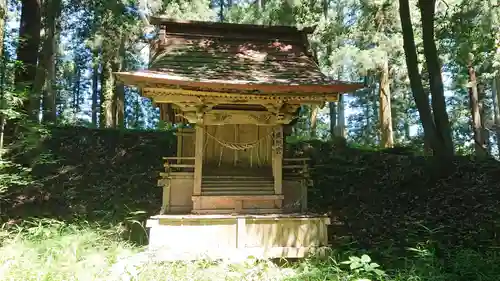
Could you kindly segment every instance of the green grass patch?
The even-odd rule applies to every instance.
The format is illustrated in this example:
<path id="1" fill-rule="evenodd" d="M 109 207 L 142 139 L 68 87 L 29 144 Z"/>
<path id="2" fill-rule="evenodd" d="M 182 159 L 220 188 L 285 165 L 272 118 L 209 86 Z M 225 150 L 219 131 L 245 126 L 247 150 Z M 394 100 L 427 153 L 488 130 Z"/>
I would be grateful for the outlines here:
<path id="1" fill-rule="evenodd" d="M 369 280 L 392 281 L 434 281 L 463 280 L 471 281 L 496 280 L 500 274 L 500 254 L 496 250 L 482 251 L 463 249 L 446 251 L 438 255 L 434 250 L 420 246 L 396 254 L 380 248 L 380 261 L 375 261 L 365 252 L 354 248 L 334 251 L 328 259 L 307 259 L 293 262 L 279 261 L 258 261 L 250 259 L 243 262 L 210 261 L 155 263 L 127 267 L 127 270 L 117 270 L 113 265 L 123 258 L 129 257 L 144 249 L 123 240 L 120 227 L 84 223 L 70 224 L 54 220 L 33 220 L 18 226 L 3 227 L 0 233 L 0 280 L 163 280 L 274 280 L 315 281 L 324 280 L 347 281 Z"/>

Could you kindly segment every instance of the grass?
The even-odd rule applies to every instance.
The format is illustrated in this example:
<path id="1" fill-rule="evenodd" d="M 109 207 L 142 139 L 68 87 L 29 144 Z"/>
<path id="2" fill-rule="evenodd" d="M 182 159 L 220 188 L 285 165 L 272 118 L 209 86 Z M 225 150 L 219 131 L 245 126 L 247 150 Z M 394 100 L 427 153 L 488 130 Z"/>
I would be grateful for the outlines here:
<path id="1" fill-rule="evenodd" d="M 84 223 L 72 224 L 49 220 L 39 220 L 24 223 L 23 226 L 4 228 L 0 232 L 0 280 L 66 280 L 173 280 L 177 281 L 190 280 L 262 280 L 317 281 L 321 280 L 350 281 L 364 280 L 397 281 L 475 281 L 497 280 L 500 275 L 500 254 L 496 251 L 479 251 L 464 249 L 442 253 L 440 259 L 432 250 L 421 246 L 410 249 L 403 255 L 390 254 L 389 250 L 379 249 L 379 255 L 384 262 L 379 266 L 362 252 L 353 249 L 335 252 L 326 260 L 310 259 L 292 263 L 248 260 L 240 263 L 205 261 L 152 264 L 128 268 L 126 273 L 117 274 L 114 265 L 120 259 L 140 252 L 142 248 L 123 240 L 120 229 L 116 227 L 92 225 Z"/>

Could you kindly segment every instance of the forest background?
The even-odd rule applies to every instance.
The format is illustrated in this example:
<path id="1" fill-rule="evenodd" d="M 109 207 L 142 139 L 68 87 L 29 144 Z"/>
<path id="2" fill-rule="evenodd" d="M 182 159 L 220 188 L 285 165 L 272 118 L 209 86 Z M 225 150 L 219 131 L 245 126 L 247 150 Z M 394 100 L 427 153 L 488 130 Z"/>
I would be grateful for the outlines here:
<path id="1" fill-rule="evenodd" d="M 156 184 L 163 157 L 174 153 L 175 136 L 171 125 L 160 121 L 158 110 L 134 88 L 125 86 L 115 79 L 113 72 L 147 69 L 148 43 L 157 33 L 148 23 L 147 15 L 164 16 L 181 20 L 199 20 L 274 25 L 317 26 L 309 39 L 321 70 L 331 78 L 366 83 L 365 89 L 352 93 L 345 93 L 339 101 L 320 107 L 304 106 L 288 140 L 290 150 L 307 148 L 311 161 L 310 207 L 313 211 L 329 213 L 335 223 L 329 232 L 335 244 L 331 259 L 321 262 L 308 260 L 284 267 L 263 263 L 251 263 L 238 267 L 211 263 L 163 264 L 134 270 L 135 280 L 220 280 L 358 280 L 365 277 L 374 280 L 496 280 L 500 274 L 499 248 L 500 220 L 499 158 L 500 126 L 500 1 L 496 0 L 212 0 L 141 1 L 129 0 L 0 0 L 0 220 L 0 280 L 74 280 L 111 280 L 112 265 L 123 255 L 139 252 L 147 239 L 143 221 L 161 207 L 161 191 Z M 364 253 L 380 262 L 380 268 Z"/>

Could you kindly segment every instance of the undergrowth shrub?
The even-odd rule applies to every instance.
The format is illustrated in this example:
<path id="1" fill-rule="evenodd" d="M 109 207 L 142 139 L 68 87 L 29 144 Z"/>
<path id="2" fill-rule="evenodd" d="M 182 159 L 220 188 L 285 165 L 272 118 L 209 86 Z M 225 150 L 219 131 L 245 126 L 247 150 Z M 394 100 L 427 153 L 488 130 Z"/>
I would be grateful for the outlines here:
<path id="1" fill-rule="evenodd" d="M 312 184 L 309 206 L 315 212 L 329 212 L 334 222 L 330 232 L 335 251 L 329 260 L 307 260 L 281 267 L 264 261 L 239 265 L 206 262 L 145 265 L 132 274 L 136 280 L 255 280 L 331 280 L 354 281 L 364 277 L 371 281 L 428 280 L 496 280 L 500 275 L 498 251 L 499 241 L 500 165 L 495 161 L 477 162 L 457 157 L 446 166 L 402 150 L 372 151 L 349 148 L 344 142 L 334 144 L 316 141 L 297 144 L 298 149 L 288 151 L 289 155 L 310 156 Z M 161 156 L 171 155 L 174 150 L 174 135 L 170 132 L 126 132 L 80 128 L 56 128 L 44 140 L 38 152 L 23 156 L 23 163 L 42 152 L 49 157 L 38 157 L 33 166 L 10 166 L 25 169 L 34 180 L 18 189 L 9 189 L 2 203 L 2 216 L 6 224 L 0 234 L 0 280 L 75 280 L 111 280 L 111 265 L 122 257 L 139 251 L 148 238 L 143 222 L 161 206 L 161 188 L 156 187 L 156 180 L 163 163 Z M 26 219 L 43 216 L 48 219 Z"/>
<path id="2" fill-rule="evenodd" d="M 500 274 L 500 256 L 494 251 L 484 252 L 467 249 L 447 252 L 445 260 L 436 256 L 434 250 L 420 246 L 407 250 L 406 255 L 394 256 L 392 261 L 401 260 L 401 263 L 387 262 L 377 263 L 368 255 L 354 248 L 339 250 L 333 250 L 327 259 L 310 258 L 295 262 L 281 262 L 261 261 L 251 258 L 239 262 L 202 260 L 190 262 L 146 263 L 127 270 L 118 270 L 116 265 L 144 249 L 123 240 L 120 234 L 120 227 L 84 222 L 69 224 L 61 221 L 45 219 L 28 221 L 21 225 L 3 227 L 0 231 L 0 280 L 48 280 L 52 281 L 67 280 L 135 280 L 140 281 L 159 280 L 242 281 L 279 281 L 318 281 L 322 280 L 343 281 L 418 281 L 487 281 L 496 280 Z"/>
<path id="3" fill-rule="evenodd" d="M 34 183 L 24 188 L 11 188 L 5 200 L 3 215 L 10 218 L 47 217 L 67 220 L 112 221 L 123 221 L 133 213 L 137 219 L 139 210 L 150 214 L 158 211 L 161 205 L 161 189 L 156 186 L 159 172 L 163 166 L 162 156 L 172 155 L 175 151 L 175 137 L 173 132 L 167 131 L 156 132 L 152 131 L 123 131 L 110 129 L 102 130 L 79 127 L 52 127 L 49 134 L 45 136 L 36 151 L 18 157 L 18 162 L 31 164 L 31 174 Z M 42 154 L 47 156 L 40 158 Z"/>
<path id="4" fill-rule="evenodd" d="M 404 248 L 431 241 L 439 254 L 442 249 L 450 247 L 485 248 L 500 246 L 500 179 L 500 163 L 495 160 L 475 161 L 465 157 L 456 157 L 445 164 L 429 157 L 396 154 L 380 151 L 372 151 L 356 149 L 324 142 L 316 141 L 296 146 L 294 151 L 311 157 L 311 177 L 313 184 L 309 197 L 309 206 L 317 212 L 329 212 L 336 224 L 330 231 L 333 241 L 349 241 L 357 243 L 362 247 L 369 248 L 394 247 Z"/>

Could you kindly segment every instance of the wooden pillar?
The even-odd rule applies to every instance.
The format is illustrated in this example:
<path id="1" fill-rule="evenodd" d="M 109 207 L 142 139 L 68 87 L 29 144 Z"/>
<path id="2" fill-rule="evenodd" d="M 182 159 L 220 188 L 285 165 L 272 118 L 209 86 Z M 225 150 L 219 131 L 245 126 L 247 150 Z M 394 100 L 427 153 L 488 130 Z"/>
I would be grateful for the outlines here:
<path id="1" fill-rule="evenodd" d="M 177 143 L 177 157 L 179 157 L 178 161 L 177 159 L 177 164 L 182 164 L 182 159 L 179 158 L 183 157 L 183 151 L 182 153 L 183 147 L 184 138 L 183 133 L 184 132 L 183 128 L 177 128 L 176 134 L 177 138 L 176 137 Z"/>
<path id="2" fill-rule="evenodd" d="M 161 214 L 166 214 L 170 212 L 170 180 L 165 180 L 168 181 L 163 187 L 162 201 Z"/>
<path id="3" fill-rule="evenodd" d="M 202 173 L 203 160 L 204 138 L 204 128 L 203 124 L 196 124 L 195 131 L 195 160 L 194 177 L 193 196 L 197 196 L 201 195 Z"/>
<path id="4" fill-rule="evenodd" d="M 162 197 L 162 203 L 161 207 L 160 214 L 165 214 L 169 212 L 170 210 L 170 182 L 169 173 L 168 175 L 169 170 L 168 163 L 167 164 L 166 162 L 165 167 L 167 171 L 166 173 L 162 174 L 162 178 L 158 180 L 158 186 L 162 187 L 162 192 L 163 190 Z"/>
<path id="5" fill-rule="evenodd" d="M 302 176 L 303 174 L 303 179 L 301 182 L 301 212 L 306 212 L 308 207 L 307 205 L 308 201 L 308 197 L 307 199 L 308 193 L 308 184 L 309 180 L 308 169 L 307 161 L 304 161 L 303 166 L 303 171 Z"/>
<path id="6" fill-rule="evenodd" d="M 282 195 L 283 174 L 282 176 L 283 164 L 283 129 L 282 125 L 279 125 L 274 128 L 273 141 L 274 142 L 273 149 L 273 166 L 274 186 L 274 190 L 276 195 Z"/>

